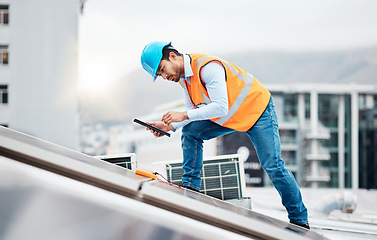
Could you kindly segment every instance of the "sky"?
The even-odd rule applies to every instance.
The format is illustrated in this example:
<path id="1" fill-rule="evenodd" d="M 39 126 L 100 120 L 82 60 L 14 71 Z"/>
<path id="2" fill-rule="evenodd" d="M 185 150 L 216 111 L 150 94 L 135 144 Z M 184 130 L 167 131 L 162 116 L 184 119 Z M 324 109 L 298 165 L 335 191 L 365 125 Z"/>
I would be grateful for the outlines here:
<path id="1" fill-rule="evenodd" d="M 87 91 L 96 92 L 103 91 L 108 84 L 121 78 L 141 67 L 140 60 L 140 55 L 145 45 L 152 41 L 171 41 L 174 47 L 183 53 L 197 52 L 213 54 L 218 56 L 246 50 L 295 52 L 304 51 L 326 51 L 373 47 L 377 46 L 377 1 L 371 0 L 243 0 L 224 1 L 220 0 L 103 0 L 87 0 L 79 23 L 79 90 L 83 92 Z"/>

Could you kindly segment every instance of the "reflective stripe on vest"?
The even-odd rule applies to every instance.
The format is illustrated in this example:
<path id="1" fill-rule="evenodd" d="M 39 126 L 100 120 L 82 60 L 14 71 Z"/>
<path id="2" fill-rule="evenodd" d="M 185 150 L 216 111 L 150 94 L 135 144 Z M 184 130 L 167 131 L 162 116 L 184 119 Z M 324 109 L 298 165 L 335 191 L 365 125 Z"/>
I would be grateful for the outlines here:
<path id="1" fill-rule="evenodd" d="M 234 74 L 238 76 L 239 79 L 245 82 L 245 84 L 237 98 L 228 111 L 228 114 L 215 121 L 217 123 L 221 125 L 222 125 L 230 119 L 238 109 L 248 95 L 250 89 L 253 82 L 253 78 L 255 78 L 249 73 L 248 72 L 246 78 L 241 72 L 237 71 L 234 67 L 225 61 L 219 58 L 217 59 L 221 61 L 221 63 L 226 65 Z M 206 60 L 210 58 L 214 58 L 211 56 L 206 56 L 199 59 L 198 58 L 197 65 L 199 66 Z M 211 102 L 209 98 L 202 92 L 203 99 L 206 104 L 210 103 Z"/>

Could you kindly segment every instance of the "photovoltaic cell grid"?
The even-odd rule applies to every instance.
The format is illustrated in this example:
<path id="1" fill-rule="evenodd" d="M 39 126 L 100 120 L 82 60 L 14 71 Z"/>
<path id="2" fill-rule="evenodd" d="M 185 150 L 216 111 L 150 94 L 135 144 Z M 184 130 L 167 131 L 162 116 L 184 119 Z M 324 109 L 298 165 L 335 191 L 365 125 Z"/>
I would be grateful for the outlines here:
<path id="1" fill-rule="evenodd" d="M 242 197 L 242 191 L 240 174 L 239 159 L 237 158 L 224 158 L 226 159 L 204 160 L 203 163 L 203 168 L 200 175 L 202 179 L 201 187 L 200 192 L 205 194 L 222 200 L 235 199 Z M 182 181 L 181 179 L 183 172 L 182 163 L 174 163 L 166 164 L 167 176 L 168 181 L 178 185 L 182 185 Z"/>

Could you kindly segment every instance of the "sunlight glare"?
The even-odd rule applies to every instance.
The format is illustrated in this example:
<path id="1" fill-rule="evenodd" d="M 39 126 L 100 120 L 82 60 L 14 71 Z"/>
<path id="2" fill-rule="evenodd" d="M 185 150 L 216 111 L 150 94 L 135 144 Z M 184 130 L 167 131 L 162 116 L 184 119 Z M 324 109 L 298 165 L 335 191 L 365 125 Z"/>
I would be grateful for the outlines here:
<path id="1" fill-rule="evenodd" d="M 80 92 L 103 93 L 109 90 L 111 83 L 113 83 L 116 77 L 115 75 L 110 72 L 112 71 L 102 68 L 93 68 L 91 69 L 87 69 L 80 72 L 79 77 L 79 90 Z"/>

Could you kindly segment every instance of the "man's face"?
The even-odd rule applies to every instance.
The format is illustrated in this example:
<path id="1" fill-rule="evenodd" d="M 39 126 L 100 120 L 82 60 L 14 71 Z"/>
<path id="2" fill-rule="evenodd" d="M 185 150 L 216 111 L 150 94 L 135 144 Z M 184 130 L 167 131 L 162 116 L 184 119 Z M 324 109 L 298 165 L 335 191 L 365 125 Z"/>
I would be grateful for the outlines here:
<path id="1" fill-rule="evenodd" d="M 178 82 L 182 74 L 183 69 L 181 69 L 181 65 L 179 63 L 179 59 L 177 55 L 175 53 L 171 52 L 169 55 L 169 60 L 161 60 L 159 67 L 156 73 L 156 74 L 160 76 L 164 79 L 169 81 Z"/>

